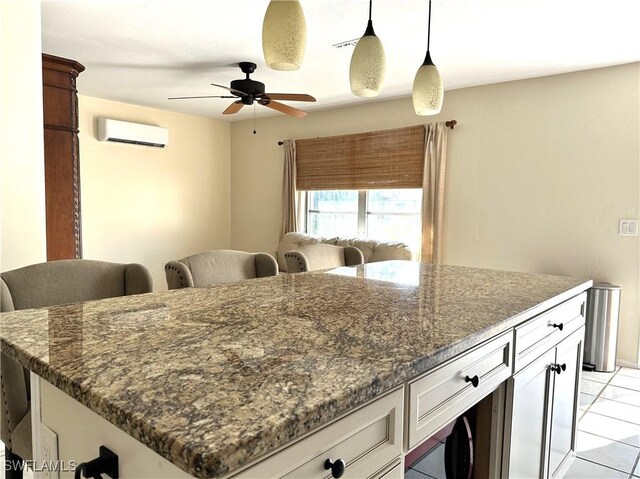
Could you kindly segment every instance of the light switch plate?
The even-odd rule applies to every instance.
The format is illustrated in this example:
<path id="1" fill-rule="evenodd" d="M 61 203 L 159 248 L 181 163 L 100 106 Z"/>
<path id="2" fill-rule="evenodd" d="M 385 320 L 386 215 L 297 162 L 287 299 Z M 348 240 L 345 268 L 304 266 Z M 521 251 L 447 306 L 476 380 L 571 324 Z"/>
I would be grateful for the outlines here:
<path id="1" fill-rule="evenodd" d="M 619 227 L 618 234 L 622 236 L 638 236 L 638 219 L 619 219 Z"/>

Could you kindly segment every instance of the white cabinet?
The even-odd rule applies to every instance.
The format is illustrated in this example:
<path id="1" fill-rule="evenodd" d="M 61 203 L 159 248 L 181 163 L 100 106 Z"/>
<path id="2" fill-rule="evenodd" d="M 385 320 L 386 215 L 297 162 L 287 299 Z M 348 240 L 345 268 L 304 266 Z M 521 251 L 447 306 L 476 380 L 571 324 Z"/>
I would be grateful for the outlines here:
<path id="1" fill-rule="evenodd" d="M 551 401 L 551 367 L 555 360 L 555 348 L 548 351 L 521 371 L 507 382 L 507 397 L 506 422 L 505 427 L 508 432 L 505 436 L 505 449 L 503 453 L 504 461 L 503 476 L 517 478 L 539 478 L 546 477 L 545 451 L 548 440 L 548 420 Z"/>
<path id="2" fill-rule="evenodd" d="M 556 349 L 556 364 L 562 369 L 556 370 L 553 375 L 554 387 L 553 405 L 551 421 L 551 437 L 549 465 L 549 473 L 551 477 L 556 477 L 561 471 L 565 461 L 571 453 L 575 453 L 576 443 L 577 412 L 579 399 L 579 391 L 583 350 L 584 329 L 583 327 L 561 343 Z"/>
<path id="3" fill-rule="evenodd" d="M 584 304 L 587 296 L 583 294 L 516 328 L 515 360 L 516 374 L 507 381 L 507 393 L 502 477 L 508 478 L 540 478 L 544 479 L 561 475 L 575 453 L 577 416 L 584 333 Z"/>
<path id="4" fill-rule="evenodd" d="M 390 478 L 402 477 L 401 466 L 403 422 L 404 389 L 400 388 L 382 397 L 377 399 L 344 417 L 296 442 L 239 474 L 238 478 L 284 477 L 289 478 L 328 478 L 332 477 L 355 478 Z M 335 470 L 328 468 L 329 462 L 341 466 Z"/>
<path id="5" fill-rule="evenodd" d="M 452 359 L 410 383 L 408 391 L 408 449 L 413 448 L 431 436 L 458 416 L 498 388 L 511 374 L 513 331 L 510 330 Z"/>

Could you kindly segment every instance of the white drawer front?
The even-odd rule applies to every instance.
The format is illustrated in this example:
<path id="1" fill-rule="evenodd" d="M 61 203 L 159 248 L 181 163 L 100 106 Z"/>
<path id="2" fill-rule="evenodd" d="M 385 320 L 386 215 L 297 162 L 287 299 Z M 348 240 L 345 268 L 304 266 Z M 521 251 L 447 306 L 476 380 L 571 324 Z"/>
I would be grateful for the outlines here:
<path id="1" fill-rule="evenodd" d="M 241 473 L 238 477 L 252 478 L 260 477 L 313 478 L 331 478 L 331 471 L 324 468 L 327 458 L 334 462 L 341 459 L 345 462 L 346 468 L 343 477 L 368 477 L 382 469 L 402 453 L 402 426 L 404 395 L 404 389 L 400 388 L 380 398 L 299 441 Z"/>
<path id="2" fill-rule="evenodd" d="M 460 414 L 490 393 L 511 375 L 511 362 L 513 333 L 511 330 L 453 359 L 422 377 L 409 385 L 409 410 L 408 445 L 410 449 L 432 435 Z M 473 379 L 477 375 L 477 388 L 466 378 Z"/>
<path id="3" fill-rule="evenodd" d="M 586 292 L 520 325 L 515 328 L 515 349 L 514 372 L 518 371 L 525 367 L 544 353 L 577 330 L 585 324 L 586 298 Z"/>

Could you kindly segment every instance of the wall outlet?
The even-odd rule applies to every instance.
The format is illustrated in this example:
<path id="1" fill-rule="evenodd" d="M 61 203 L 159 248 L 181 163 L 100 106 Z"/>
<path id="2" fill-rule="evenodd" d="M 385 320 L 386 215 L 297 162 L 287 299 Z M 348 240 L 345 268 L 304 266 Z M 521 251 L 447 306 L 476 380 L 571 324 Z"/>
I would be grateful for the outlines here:
<path id="1" fill-rule="evenodd" d="M 58 451 L 58 439 L 57 434 L 45 425 L 41 423 L 40 428 L 40 436 L 41 458 L 44 464 L 37 464 L 36 466 L 41 469 L 39 477 L 43 479 L 59 479 L 60 473 L 57 462 L 59 460 Z"/>
<path id="2" fill-rule="evenodd" d="M 619 227 L 618 234 L 622 236 L 638 236 L 638 219 L 619 219 Z"/>

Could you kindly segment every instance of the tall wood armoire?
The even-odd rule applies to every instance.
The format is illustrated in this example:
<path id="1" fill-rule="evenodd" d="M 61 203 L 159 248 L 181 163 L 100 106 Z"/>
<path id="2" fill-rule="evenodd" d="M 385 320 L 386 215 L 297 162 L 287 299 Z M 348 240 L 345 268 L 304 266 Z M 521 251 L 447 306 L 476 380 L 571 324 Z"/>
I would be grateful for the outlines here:
<path id="1" fill-rule="evenodd" d="M 44 148 L 45 170 L 47 260 L 82 258 L 81 232 L 80 179 L 78 128 L 78 106 L 76 84 L 76 77 L 84 70 L 84 66 L 75 61 L 46 54 L 42 55 L 44 122 Z"/>

